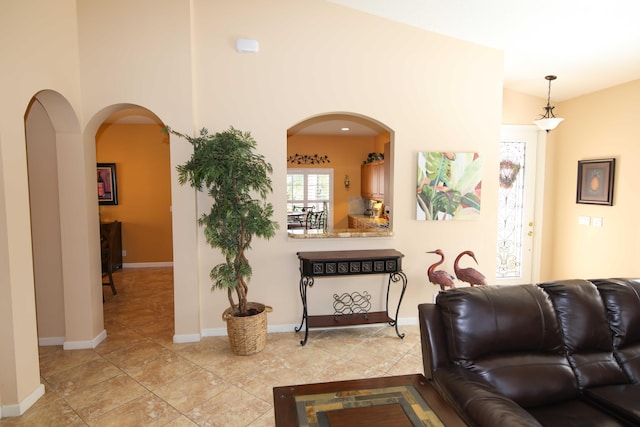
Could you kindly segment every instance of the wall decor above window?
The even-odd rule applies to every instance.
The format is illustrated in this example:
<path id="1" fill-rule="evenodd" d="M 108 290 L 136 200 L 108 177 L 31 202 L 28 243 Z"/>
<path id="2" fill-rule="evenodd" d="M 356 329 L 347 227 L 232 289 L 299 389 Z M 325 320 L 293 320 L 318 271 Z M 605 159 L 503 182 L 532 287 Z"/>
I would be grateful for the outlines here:
<path id="1" fill-rule="evenodd" d="M 613 192 L 615 168 L 615 158 L 608 159 L 586 160 L 578 161 L 578 179 L 577 186 L 576 203 L 585 204 L 595 204 L 613 206 Z"/>
<path id="2" fill-rule="evenodd" d="M 293 164 L 314 164 L 331 163 L 327 155 L 321 156 L 317 154 L 309 155 L 304 155 L 296 153 L 287 158 L 287 162 Z"/>

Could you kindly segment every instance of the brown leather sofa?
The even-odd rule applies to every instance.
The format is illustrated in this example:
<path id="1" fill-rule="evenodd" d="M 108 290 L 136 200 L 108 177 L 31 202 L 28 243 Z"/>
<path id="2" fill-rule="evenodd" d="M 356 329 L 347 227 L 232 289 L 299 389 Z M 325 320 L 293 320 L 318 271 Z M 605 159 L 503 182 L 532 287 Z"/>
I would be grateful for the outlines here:
<path id="1" fill-rule="evenodd" d="M 439 294 L 435 304 L 422 304 L 418 306 L 425 375 L 453 406 L 469 425 L 493 427 L 500 426 L 640 426 L 640 279 L 605 279 L 592 281 L 580 280 L 555 281 L 538 285 L 494 286 L 450 289 Z"/>

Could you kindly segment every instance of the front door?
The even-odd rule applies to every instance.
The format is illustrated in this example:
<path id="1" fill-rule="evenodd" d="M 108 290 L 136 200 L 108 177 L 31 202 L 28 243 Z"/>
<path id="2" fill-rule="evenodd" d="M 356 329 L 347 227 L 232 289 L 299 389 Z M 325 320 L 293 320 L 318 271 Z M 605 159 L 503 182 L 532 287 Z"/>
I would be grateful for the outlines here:
<path id="1" fill-rule="evenodd" d="M 533 283 L 534 279 L 532 272 L 536 226 L 534 222 L 536 171 L 536 161 L 538 130 L 535 126 L 510 126 L 504 125 L 501 132 L 500 171 L 496 277 L 499 284 L 510 284 Z"/>

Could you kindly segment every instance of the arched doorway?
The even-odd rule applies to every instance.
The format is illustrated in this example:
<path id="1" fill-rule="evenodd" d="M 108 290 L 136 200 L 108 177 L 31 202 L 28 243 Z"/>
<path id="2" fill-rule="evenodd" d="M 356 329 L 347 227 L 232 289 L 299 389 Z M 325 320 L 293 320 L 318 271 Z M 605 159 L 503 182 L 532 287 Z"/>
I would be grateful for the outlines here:
<path id="1" fill-rule="evenodd" d="M 161 130 L 166 126 L 153 112 L 142 107 L 127 105 L 111 113 L 98 128 L 95 135 L 96 145 L 96 163 L 111 165 L 117 172 L 117 202 L 101 202 L 99 209 L 101 223 L 119 220 L 122 224 L 122 265 L 134 267 L 171 266 L 172 262 L 171 175 L 170 167 L 169 136 Z"/>
<path id="2" fill-rule="evenodd" d="M 97 214 L 97 208 L 89 202 L 95 193 L 95 188 L 88 187 L 87 154 L 91 155 L 83 141 L 78 119 L 69 102 L 60 93 L 44 89 L 33 97 L 25 113 L 25 130 L 28 165 L 34 275 L 39 343 L 43 345 L 63 345 L 65 349 L 94 347 L 105 338 L 98 281 L 100 276 L 99 269 L 98 225 L 91 221 Z"/>

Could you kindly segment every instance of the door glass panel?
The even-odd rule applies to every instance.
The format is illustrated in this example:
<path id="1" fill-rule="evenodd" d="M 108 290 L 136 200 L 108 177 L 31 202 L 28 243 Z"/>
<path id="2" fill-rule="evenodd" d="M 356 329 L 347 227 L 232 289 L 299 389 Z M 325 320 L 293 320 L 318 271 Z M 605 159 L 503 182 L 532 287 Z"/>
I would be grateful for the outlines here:
<path id="1" fill-rule="evenodd" d="M 497 257 L 496 278 L 518 278 L 522 277 L 523 256 L 525 183 L 524 177 L 526 142 L 510 142 L 501 142 L 501 150 L 499 200 L 498 223 Z"/>

